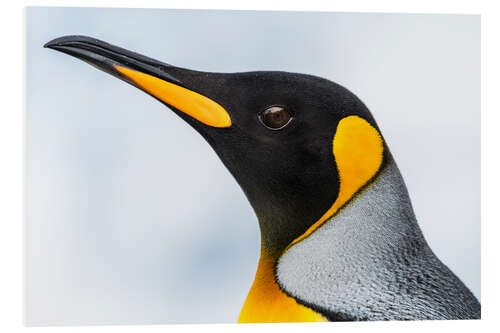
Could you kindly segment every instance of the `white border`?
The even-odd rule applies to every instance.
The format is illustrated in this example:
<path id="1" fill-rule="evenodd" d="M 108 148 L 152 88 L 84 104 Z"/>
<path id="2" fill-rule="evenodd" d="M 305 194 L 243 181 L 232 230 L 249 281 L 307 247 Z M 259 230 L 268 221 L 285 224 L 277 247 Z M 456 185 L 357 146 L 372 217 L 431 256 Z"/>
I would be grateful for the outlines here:
<path id="1" fill-rule="evenodd" d="M 498 262 L 500 228 L 497 208 L 499 200 L 498 189 L 500 184 L 498 173 L 500 169 L 498 154 L 500 145 L 498 125 L 500 120 L 499 93 L 500 86 L 498 62 L 500 58 L 499 46 L 500 18 L 495 1 L 467 0 L 421 0 L 417 1 L 387 0 L 339 0 L 330 2 L 309 0 L 293 1 L 226 1 L 218 0 L 202 1 L 118 0 L 86 1 L 76 0 L 72 1 L 12 1 L 8 4 L 3 3 L 1 14 L 2 34 L 0 38 L 1 48 L 1 63 L 0 156 L 0 221 L 2 228 L 0 235 L 0 325 L 3 332 L 11 332 L 29 330 L 43 332 L 73 332 L 87 329 L 96 332 L 160 332 L 170 331 L 183 332 L 199 330 L 230 332 L 234 331 L 245 332 L 252 330 L 285 330 L 289 331 L 316 330 L 349 332 L 362 330 L 391 332 L 431 330 L 443 329 L 457 332 L 473 330 L 492 331 L 496 328 L 495 321 L 499 306 L 499 286 L 500 280 Z M 24 6 L 71 6 L 99 7 L 237 9 L 252 10 L 283 10 L 361 12 L 442 13 L 465 14 L 482 14 L 482 210 L 482 295 L 483 319 L 479 321 L 390 322 L 384 323 L 347 323 L 325 324 L 232 325 L 193 325 L 65 327 L 27 328 L 23 326 L 23 281 L 24 169 L 25 120 L 24 113 L 25 49 Z"/>

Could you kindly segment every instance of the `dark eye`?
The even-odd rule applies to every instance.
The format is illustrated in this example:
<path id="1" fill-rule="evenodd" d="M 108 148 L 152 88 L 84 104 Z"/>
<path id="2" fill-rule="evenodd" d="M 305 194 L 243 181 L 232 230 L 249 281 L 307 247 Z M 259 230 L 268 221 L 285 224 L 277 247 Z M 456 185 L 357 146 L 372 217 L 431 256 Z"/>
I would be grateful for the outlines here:
<path id="1" fill-rule="evenodd" d="M 267 127 L 272 130 L 276 130 L 284 128 L 285 126 L 289 124 L 293 117 L 284 107 L 280 106 L 271 106 L 259 114 L 259 118 L 262 123 Z"/>

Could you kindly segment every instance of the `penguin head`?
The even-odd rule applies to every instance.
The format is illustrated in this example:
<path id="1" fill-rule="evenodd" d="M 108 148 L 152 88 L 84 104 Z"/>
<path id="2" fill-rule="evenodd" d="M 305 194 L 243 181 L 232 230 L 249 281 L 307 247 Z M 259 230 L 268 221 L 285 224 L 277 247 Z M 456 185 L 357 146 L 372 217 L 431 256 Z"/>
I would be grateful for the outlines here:
<path id="1" fill-rule="evenodd" d="M 374 119 L 364 104 L 352 93 L 342 86 L 325 79 L 309 75 L 284 72 L 263 71 L 240 73 L 207 73 L 176 67 L 89 37 L 68 35 L 49 42 L 45 46 L 74 56 L 139 88 L 165 104 L 201 134 L 211 146 L 242 188 L 257 215 L 261 230 L 262 248 L 268 255 L 277 257 L 288 247 L 306 237 L 354 196 L 381 169 L 384 158 L 385 145 Z"/>

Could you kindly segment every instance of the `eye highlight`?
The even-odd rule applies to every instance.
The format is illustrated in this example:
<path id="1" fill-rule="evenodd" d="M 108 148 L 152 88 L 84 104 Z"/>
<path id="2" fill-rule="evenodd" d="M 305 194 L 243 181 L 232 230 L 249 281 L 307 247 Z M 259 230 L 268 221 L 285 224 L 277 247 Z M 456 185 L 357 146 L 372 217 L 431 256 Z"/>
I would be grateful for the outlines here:
<path id="1" fill-rule="evenodd" d="M 266 109 L 258 115 L 259 119 L 263 125 L 272 130 L 277 130 L 281 129 L 285 127 L 290 123 L 293 118 L 291 114 L 282 106 L 271 106 Z"/>

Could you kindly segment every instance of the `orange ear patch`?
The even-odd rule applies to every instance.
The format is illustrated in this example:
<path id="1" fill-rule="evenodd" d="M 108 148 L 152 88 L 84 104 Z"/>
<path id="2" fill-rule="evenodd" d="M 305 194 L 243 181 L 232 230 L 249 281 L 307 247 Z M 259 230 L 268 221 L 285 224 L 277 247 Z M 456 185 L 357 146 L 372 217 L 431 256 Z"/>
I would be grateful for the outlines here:
<path id="1" fill-rule="evenodd" d="M 320 219 L 313 224 L 306 232 L 297 238 L 288 245 L 287 249 L 308 236 L 317 229 L 340 208 L 355 195 L 358 190 L 370 180 L 377 172 L 382 164 L 383 154 L 383 148 L 382 139 L 378 131 L 365 120 L 358 116 L 348 116 L 339 122 L 336 133 L 333 140 L 333 153 L 337 166 L 340 182 L 339 194 L 336 200 Z"/>

